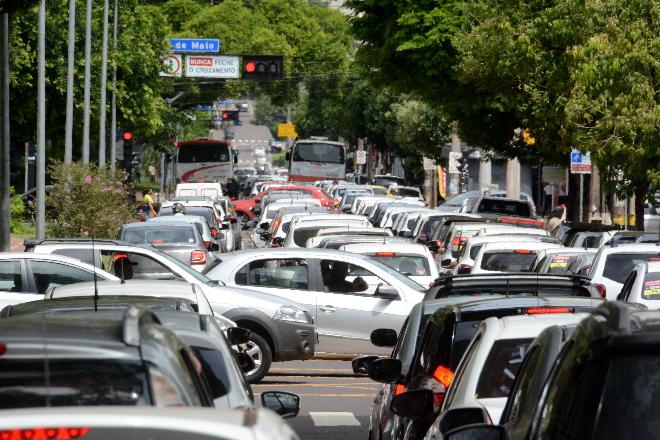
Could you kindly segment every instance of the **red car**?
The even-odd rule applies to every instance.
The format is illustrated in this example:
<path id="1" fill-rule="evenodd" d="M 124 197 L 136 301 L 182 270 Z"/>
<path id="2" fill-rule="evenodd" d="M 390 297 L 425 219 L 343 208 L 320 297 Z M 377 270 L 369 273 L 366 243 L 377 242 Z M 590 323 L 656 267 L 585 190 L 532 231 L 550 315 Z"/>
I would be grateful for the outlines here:
<path id="1" fill-rule="evenodd" d="M 320 188 L 313 186 L 306 186 L 288 185 L 275 187 L 262 192 L 251 198 L 238 200 L 234 201 L 236 212 L 243 222 L 253 220 L 255 215 L 252 210 L 254 208 L 258 206 L 262 197 L 272 192 L 281 191 L 295 191 L 307 194 L 311 197 L 320 200 L 323 207 L 333 207 L 333 200 Z"/>

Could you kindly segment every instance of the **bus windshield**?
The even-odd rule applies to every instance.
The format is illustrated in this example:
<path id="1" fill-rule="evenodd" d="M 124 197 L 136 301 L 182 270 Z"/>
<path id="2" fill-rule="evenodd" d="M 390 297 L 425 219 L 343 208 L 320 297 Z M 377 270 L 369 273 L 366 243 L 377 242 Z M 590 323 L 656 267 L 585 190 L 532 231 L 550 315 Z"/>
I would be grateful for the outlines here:
<path id="1" fill-rule="evenodd" d="M 293 157 L 293 161 L 312 162 L 318 162 L 339 164 L 343 164 L 345 160 L 343 147 L 339 145 L 323 143 L 300 143 L 295 146 Z"/>
<path id="2" fill-rule="evenodd" d="M 230 161 L 230 156 L 228 146 L 223 143 L 212 144 L 212 143 L 186 143 L 179 146 L 178 161 L 180 163 L 191 163 L 214 162 L 226 162 Z"/>

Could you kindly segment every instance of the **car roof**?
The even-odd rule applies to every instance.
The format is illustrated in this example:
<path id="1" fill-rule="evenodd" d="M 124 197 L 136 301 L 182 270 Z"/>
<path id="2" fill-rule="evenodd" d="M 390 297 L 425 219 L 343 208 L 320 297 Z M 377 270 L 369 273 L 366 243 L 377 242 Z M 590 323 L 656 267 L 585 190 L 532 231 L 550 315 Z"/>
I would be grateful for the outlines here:
<path id="1" fill-rule="evenodd" d="M 427 247 L 421 244 L 405 243 L 388 243 L 385 245 L 381 243 L 357 243 L 355 244 L 348 244 L 339 249 L 348 252 L 376 252 L 411 253 L 415 254 L 426 255 L 429 253 Z"/>
<path id="2" fill-rule="evenodd" d="M 494 297 L 486 297 L 472 301 L 452 304 L 447 307 L 451 307 L 455 314 L 459 317 L 473 313 L 479 314 L 488 311 L 502 309 L 520 309 L 517 314 L 523 314 L 525 308 L 549 307 L 562 307 L 583 308 L 588 309 L 597 307 L 605 301 L 600 298 L 574 297 L 553 297 L 512 296 L 510 297 L 498 295 Z M 432 307 L 436 301 L 443 305 L 447 303 L 441 299 L 425 301 L 425 307 Z"/>
<path id="3" fill-rule="evenodd" d="M 599 252 L 607 254 L 615 253 L 646 252 L 651 252 L 655 251 L 660 254 L 660 244 L 633 243 L 628 244 L 621 244 L 614 246 L 604 246 L 600 248 Z"/>
<path id="4" fill-rule="evenodd" d="M 159 216 L 148 219 L 145 223 L 154 222 L 154 221 L 159 222 L 168 222 L 169 224 L 178 222 L 193 223 L 206 223 L 206 219 L 204 217 L 195 215 L 189 215 L 185 214 L 181 216 Z"/>
<path id="5" fill-rule="evenodd" d="M 117 281 L 105 281 L 77 283 L 55 287 L 47 293 L 47 298 L 56 298 L 78 296 L 93 295 L 96 289 L 100 295 L 130 295 L 183 298 L 197 303 L 197 296 L 193 284 L 184 281 L 174 280 L 127 280 L 123 282 Z"/>
<path id="6" fill-rule="evenodd" d="M 495 340 L 528 338 L 535 338 L 544 329 L 552 325 L 558 325 L 577 324 L 589 314 L 584 313 L 551 313 L 547 314 L 540 314 L 512 316 L 507 316 L 499 318 L 495 317 L 489 318 L 483 321 L 482 326 L 487 327 L 495 326 L 497 331 L 495 336 Z"/>
<path id="7" fill-rule="evenodd" d="M 288 255 L 286 254 L 299 255 L 301 259 L 306 256 L 313 258 L 322 258 L 343 257 L 350 256 L 362 260 L 373 261 L 368 257 L 357 254 L 352 254 L 332 249 L 306 248 L 269 248 L 267 252 L 260 248 L 255 248 L 253 249 L 246 249 L 232 252 L 232 253 L 223 255 L 222 260 L 227 261 L 234 259 L 245 258 L 256 256 L 276 257 L 280 255 Z"/>
<path id="8" fill-rule="evenodd" d="M 151 228 L 157 228 L 162 226 L 152 224 L 150 220 L 146 222 L 138 222 L 130 223 L 123 225 L 123 229 L 130 229 Z M 190 228 L 195 226 L 191 222 L 182 220 L 180 221 L 169 221 L 167 227 L 185 227 Z"/>
<path id="9" fill-rule="evenodd" d="M 503 251 L 519 249 L 532 250 L 541 250 L 553 248 L 564 248 L 560 243 L 550 243 L 536 240 L 534 241 L 506 242 L 501 242 L 485 243 L 481 250 L 483 252 L 496 250 L 495 251 L 501 250 Z"/>

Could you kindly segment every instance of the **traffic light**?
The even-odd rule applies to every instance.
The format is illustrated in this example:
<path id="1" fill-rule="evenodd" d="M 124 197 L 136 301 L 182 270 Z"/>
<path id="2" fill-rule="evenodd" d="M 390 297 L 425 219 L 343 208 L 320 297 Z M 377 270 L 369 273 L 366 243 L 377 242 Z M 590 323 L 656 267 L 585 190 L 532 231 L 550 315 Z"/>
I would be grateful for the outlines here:
<path id="1" fill-rule="evenodd" d="M 239 110 L 228 110 L 226 111 L 222 111 L 221 118 L 223 122 L 233 121 L 235 126 L 236 125 L 240 126 L 243 124 L 240 120 L 240 114 Z"/>
<path id="2" fill-rule="evenodd" d="M 284 56 L 278 56 L 268 55 L 254 56 L 242 56 L 242 79 L 253 80 L 262 80 L 260 81 L 282 79 L 284 76 L 283 68 Z"/>
<path id="3" fill-rule="evenodd" d="M 131 167 L 133 148 L 133 135 L 130 131 L 125 131 L 122 137 L 124 142 L 123 145 L 123 156 L 122 167 L 127 173 L 131 174 Z"/>

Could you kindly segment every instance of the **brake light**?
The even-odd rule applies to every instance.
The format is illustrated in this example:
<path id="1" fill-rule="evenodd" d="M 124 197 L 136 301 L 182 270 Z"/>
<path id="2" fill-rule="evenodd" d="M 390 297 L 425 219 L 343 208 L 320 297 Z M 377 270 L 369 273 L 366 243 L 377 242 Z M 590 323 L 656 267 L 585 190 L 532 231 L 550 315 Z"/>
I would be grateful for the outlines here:
<path id="1" fill-rule="evenodd" d="M 191 264 L 193 265 L 206 264 L 206 252 L 198 250 L 195 250 L 191 252 Z"/>
<path id="2" fill-rule="evenodd" d="M 566 307 L 535 307 L 533 308 L 527 308 L 525 312 L 529 315 L 544 314 L 569 313 L 573 313 L 575 309 Z"/>
<path id="3" fill-rule="evenodd" d="M 452 382 L 454 377 L 454 373 L 448 368 L 444 366 L 440 365 L 435 370 L 433 374 L 433 378 L 440 382 L 447 390 Z"/>
<path id="4" fill-rule="evenodd" d="M 218 233 L 217 229 L 213 228 L 209 231 L 211 231 L 211 236 L 214 238 L 216 238 L 218 234 Z"/>
<path id="5" fill-rule="evenodd" d="M 602 284 L 594 284 L 594 286 L 598 291 L 601 297 L 605 299 L 606 297 L 606 286 Z"/>
<path id="6" fill-rule="evenodd" d="M 516 249 L 518 250 L 514 250 L 513 253 L 520 254 L 530 254 L 534 253 L 533 251 L 525 249 Z"/>
<path id="7" fill-rule="evenodd" d="M 211 241 L 204 241 L 205 247 L 208 248 L 209 248 L 209 247 L 211 243 Z"/>
<path id="8" fill-rule="evenodd" d="M 51 428 L 16 429 L 8 430 L 4 430 L 0 431 L 0 440 L 46 440 L 50 439 L 59 440 L 66 440 L 84 437 L 90 430 L 86 427 L 76 427 L 72 428 L 62 427 L 55 427 Z"/>
<path id="9" fill-rule="evenodd" d="M 396 253 L 392 252 L 378 252 L 374 255 L 384 257 L 391 257 L 396 255 Z"/>
<path id="10" fill-rule="evenodd" d="M 7 349 L 7 345 L 5 344 L 0 344 L 0 356 L 4 355 L 5 354 Z"/>
<path id="11" fill-rule="evenodd" d="M 466 236 L 461 236 L 454 238 L 452 241 L 452 245 L 457 246 L 461 244 L 466 241 L 468 237 Z"/>
<path id="12" fill-rule="evenodd" d="M 650 256 L 649 261 L 660 261 L 660 257 L 651 257 Z"/>
<path id="13" fill-rule="evenodd" d="M 394 395 L 397 396 L 405 392 L 406 391 L 405 386 L 401 384 L 397 384 L 395 388 L 395 390 Z"/>
<path id="14" fill-rule="evenodd" d="M 157 239 L 152 241 L 153 244 L 160 244 L 165 243 L 165 240 L 161 239 Z"/>

